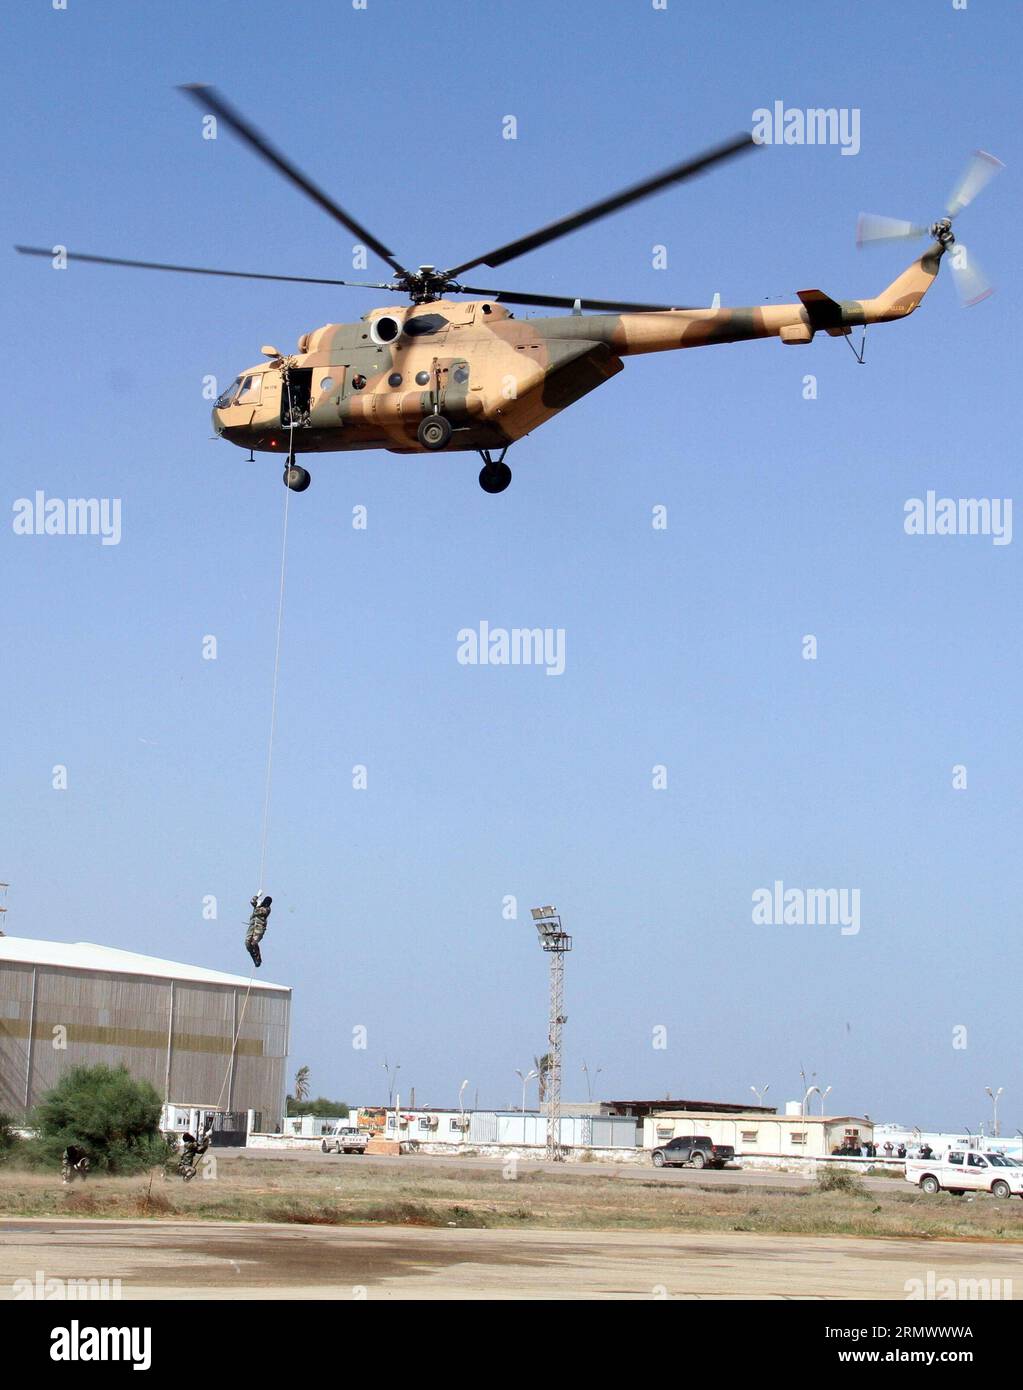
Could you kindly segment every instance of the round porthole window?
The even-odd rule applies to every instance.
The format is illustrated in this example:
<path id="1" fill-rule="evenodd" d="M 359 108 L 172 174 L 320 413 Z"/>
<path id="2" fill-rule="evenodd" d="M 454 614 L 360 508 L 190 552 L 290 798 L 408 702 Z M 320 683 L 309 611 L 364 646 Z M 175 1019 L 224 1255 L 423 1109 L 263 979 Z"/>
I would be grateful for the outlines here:
<path id="1" fill-rule="evenodd" d="M 323 392 L 329 392 L 333 390 L 335 385 L 333 378 L 329 376 L 324 376 L 320 382 L 320 390 Z"/>
<path id="2" fill-rule="evenodd" d="M 402 379 L 402 375 L 396 371 L 388 377 L 388 385 L 391 387 L 397 387 L 401 385 Z"/>
<path id="3" fill-rule="evenodd" d="M 459 384 L 465 384 L 469 379 L 470 373 L 467 366 L 463 363 L 454 367 L 451 374 L 455 382 Z"/>
<path id="4" fill-rule="evenodd" d="M 428 384 L 430 380 L 430 373 L 424 370 L 416 374 L 415 378 L 415 382 L 420 385 L 423 386 Z"/>
<path id="5" fill-rule="evenodd" d="M 366 377 L 360 374 L 353 377 L 351 383 L 353 390 L 361 391 L 366 385 Z"/>

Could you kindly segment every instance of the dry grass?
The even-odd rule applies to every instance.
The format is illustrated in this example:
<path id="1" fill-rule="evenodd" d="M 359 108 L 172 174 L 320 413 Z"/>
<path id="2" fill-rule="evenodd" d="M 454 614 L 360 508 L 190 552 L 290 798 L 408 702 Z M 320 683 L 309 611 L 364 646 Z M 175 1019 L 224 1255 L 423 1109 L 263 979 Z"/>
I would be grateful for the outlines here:
<path id="1" fill-rule="evenodd" d="M 973 1200 L 925 1196 L 907 1185 L 887 1191 L 822 1191 L 812 1182 L 801 1189 L 667 1182 L 657 1178 L 619 1178 L 613 1169 L 576 1168 L 557 1173 L 522 1168 L 514 1181 L 504 1178 L 500 1167 L 481 1169 L 431 1164 L 419 1173 L 407 1162 L 391 1167 L 358 1159 L 313 1161 L 233 1156 L 217 1159 L 216 1178 L 185 1183 L 158 1175 L 130 1178 L 95 1177 L 79 1187 L 63 1188 L 56 1177 L 4 1169 L 0 1174 L 0 1214 L 31 1217 L 74 1216 L 201 1220 L 240 1220 L 319 1225 L 384 1224 L 447 1227 L 523 1227 L 571 1230 L 745 1231 L 771 1233 L 982 1239 L 1023 1241 L 1023 1201 Z"/>

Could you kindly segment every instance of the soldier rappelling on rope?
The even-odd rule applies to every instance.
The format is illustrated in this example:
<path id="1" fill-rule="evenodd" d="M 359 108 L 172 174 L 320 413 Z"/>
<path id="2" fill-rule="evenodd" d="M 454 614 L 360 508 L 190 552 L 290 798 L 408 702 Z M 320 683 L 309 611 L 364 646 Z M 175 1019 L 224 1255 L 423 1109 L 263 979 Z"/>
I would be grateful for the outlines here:
<path id="1" fill-rule="evenodd" d="M 251 898 L 252 911 L 248 923 L 248 929 L 245 940 L 245 947 L 253 961 L 255 968 L 259 968 L 262 962 L 260 948 L 260 943 L 266 931 L 272 900 L 270 896 L 265 896 L 260 900 L 258 893 Z"/>

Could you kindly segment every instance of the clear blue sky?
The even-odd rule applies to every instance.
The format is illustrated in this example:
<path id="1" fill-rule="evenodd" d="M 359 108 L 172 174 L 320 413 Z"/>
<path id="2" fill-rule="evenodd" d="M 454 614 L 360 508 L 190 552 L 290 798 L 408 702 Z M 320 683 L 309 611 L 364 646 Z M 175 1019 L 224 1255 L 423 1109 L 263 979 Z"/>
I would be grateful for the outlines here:
<path id="1" fill-rule="evenodd" d="M 990 1112 L 983 1086 L 1004 1086 L 1003 1128 L 1023 1126 L 1020 1032 L 1020 547 L 982 538 L 906 537 L 902 505 L 916 495 L 1012 497 L 1018 472 L 1018 15 L 1012 7 L 935 0 L 860 4 L 512 3 L 222 4 L 36 3 L 9 14 L 3 90 L 7 159 L 2 240 L 290 274 L 350 275 L 352 240 L 225 133 L 210 143 L 176 83 L 211 81 L 408 262 L 456 263 L 745 128 L 761 105 L 858 107 L 862 150 L 775 146 L 502 268 L 508 288 L 747 305 L 816 285 L 839 298 L 877 293 L 914 255 L 902 246 L 855 250 L 859 210 L 930 220 L 974 147 L 992 149 L 1008 166 L 960 223 L 999 292 L 974 310 L 959 309 L 946 271 L 913 319 L 871 331 L 865 367 L 827 337 L 802 350 L 773 341 L 646 357 L 510 451 L 515 483 L 499 498 L 479 491 L 475 456 L 334 455 L 314 459 L 312 490 L 293 498 L 268 886 L 275 898 L 264 971 L 295 988 L 292 1066 L 310 1064 L 314 1091 L 368 1102 L 385 1094 L 384 1056 L 423 1103 L 450 1103 L 464 1077 L 484 1104 L 518 1103 L 516 1075 L 546 1043 L 546 976 L 527 908 L 553 901 L 577 940 L 568 970 L 565 1097 L 585 1098 L 584 1058 L 600 1095 L 747 1099 L 754 1082 L 779 1103 L 798 1094 L 800 1062 L 833 1089 L 828 1108 L 928 1126 L 976 1126 Z M 204 374 L 228 382 L 260 349 L 380 304 L 372 292 L 211 280 L 82 267 L 65 272 L 5 255 L 4 512 L 22 495 L 121 497 L 123 542 L 0 534 L 5 596 L 2 877 L 12 880 L 10 930 L 21 935 L 107 944 L 247 973 L 241 935 L 258 863 L 283 497 L 278 463 L 211 440 Z M 479 624 L 565 628 L 567 672 L 459 666 L 455 633 Z M 862 930 L 752 924 L 751 893 L 779 878 L 788 886 L 860 888 Z M 68 765 L 69 790 L 51 789 L 53 765 Z M 218 636 L 219 660 L 200 659 L 205 633 Z M 203 895 L 218 896 L 218 921 L 202 920 Z M 668 790 L 651 789 L 653 765 L 668 766 Z M 369 790 L 351 789 L 356 763 L 368 766 Z M 806 633 L 820 642 L 817 662 L 800 657 Z M 349 1046 L 357 1024 L 369 1027 L 367 1051 Z M 802 399 L 806 372 L 818 376 L 818 400 Z M 668 530 L 651 529 L 655 505 L 668 506 Z M 968 790 L 951 789 L 956 763 L 968 767 Z M 668 270 L 650 267 L 657 243 L 668 246 Z M 366 532 L 351 529 L 353 506 L 368 508 Z"/>

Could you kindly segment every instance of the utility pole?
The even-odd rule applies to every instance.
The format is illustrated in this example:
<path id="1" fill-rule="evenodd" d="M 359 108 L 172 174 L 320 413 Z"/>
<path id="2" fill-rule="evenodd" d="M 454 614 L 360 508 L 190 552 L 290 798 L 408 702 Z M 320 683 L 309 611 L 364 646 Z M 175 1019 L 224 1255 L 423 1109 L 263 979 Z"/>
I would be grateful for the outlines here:
<path id="1" fill-rule="evenodd" d="M 546 1158 L 552 1161 L 564 1161 L 564 1156 L 560 1137 L 561 1117 L 562 1029 L 567 1019 L 563 1012 L 564 970 L 564 956 L 572 947 L 572 937 L 563 930 L 560 916 L 552 906 L 530 909 L 542 949 L 550 955 L 549 1047 L 550 1057 L 546 1095 L 547 1129 Z"/>

